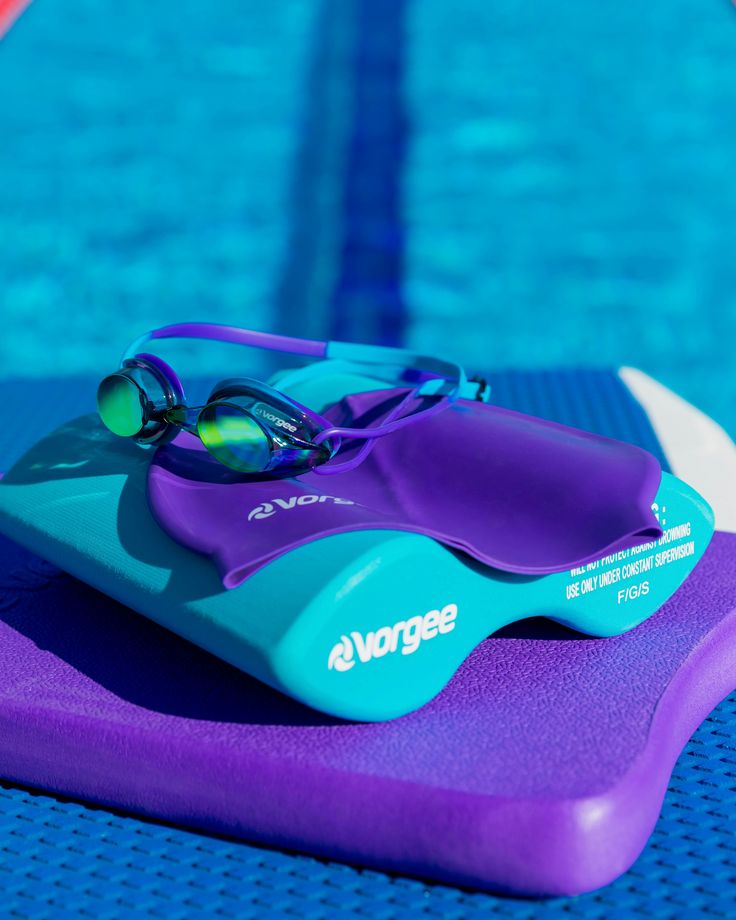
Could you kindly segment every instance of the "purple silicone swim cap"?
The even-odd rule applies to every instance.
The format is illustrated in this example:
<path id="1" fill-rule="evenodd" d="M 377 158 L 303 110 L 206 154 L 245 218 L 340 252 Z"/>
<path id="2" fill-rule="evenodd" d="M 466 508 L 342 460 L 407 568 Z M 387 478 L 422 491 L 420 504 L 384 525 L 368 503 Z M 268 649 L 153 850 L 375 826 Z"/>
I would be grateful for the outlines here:
<path id="1" fill-rule="evenodd" d="M 424 534 L 475 557 L 481 563 L 513 573 L 539 575 L 573 568 L 608 553 L 659 538 L 661 530 L 651 508 L 662 474 L 656 458 L 640 448 L 479 402 L 460 400 L 446 411 L 380 439 L 369 457 L 357 469 L 329 478 L 309 473 L 297 479 L 249 480 L 212 460 L 196 439 L 185 433 L 158 450 L 148 473 L 149 503 L 158 522 L 179 543 L 212 556 L 226 587 L 235 587 L 265 563 L 297 546 L 328 535 L 363 529 L 402 530 Z M 323 414 L 340 424 L 376 424 L 407 392 L 401 388 L 349 395 Z"/>

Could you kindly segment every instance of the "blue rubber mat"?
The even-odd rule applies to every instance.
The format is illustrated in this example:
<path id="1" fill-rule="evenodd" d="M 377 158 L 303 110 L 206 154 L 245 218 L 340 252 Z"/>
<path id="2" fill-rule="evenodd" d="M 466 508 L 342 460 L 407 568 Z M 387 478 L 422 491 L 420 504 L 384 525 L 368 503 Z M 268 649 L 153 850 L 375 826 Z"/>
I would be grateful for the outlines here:
<path id="1" fill-rule="evenodd" d="M 700 728 L 677 763 L 661 817 L 649 845 L 630 872 L 603 891 L 571 899 L 542 902 L 496 897 L 249 845 L 145 821 L 0 783 L 0 891 L 6 915 L 20 917 L 54 917 L 63 912 L 100 917 L 135 916 L 185 917 L 204 913 L 223 916 L 331 918 L 368 916 L 390 920 L 412 916 L 467 918 L 494 915 L 523 918 L 552 915 L 608 918 L 629 915 L 679 918 L 697 911 L 722 917 L 732 916 L 736 888 L 736 694 L 723 703 Z M 498 372 L 490 375 L 499 403 L 586 426 L 609 435 L 624 434 L 644 446 L 657 448 L 645 417 L 610 372 Z M 20 405 L 22 397 L 34 410 L 17 414 L 17 425 L 0 428 L 0 467 L 6 468 L 24 447 L 63 420 L 92 408 L 95 380 L 80 378 L 55 389 L 55 402 L 44 399 L 53 382 L 41 380 L 0 383 L 0 404 Z M 12 597 L 13 585 L 6 585 L 6 595 Z"/>

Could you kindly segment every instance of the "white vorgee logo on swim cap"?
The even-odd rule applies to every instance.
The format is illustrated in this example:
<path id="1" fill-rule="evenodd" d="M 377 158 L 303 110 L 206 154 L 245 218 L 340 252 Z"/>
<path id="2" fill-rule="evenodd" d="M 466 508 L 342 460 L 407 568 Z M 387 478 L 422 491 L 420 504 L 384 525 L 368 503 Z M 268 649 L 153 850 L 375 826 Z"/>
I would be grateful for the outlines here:
<path id="1" fill-rule="evenodd" d="M 259 520 L 271 517 L 278 509 L 289 510 L 301 506 L 327 502 L 344 505 L 355 505 L 353 500 L 328 495 L 306 494 L 294 496 L 287 499 L 276 498 L 269 502 L 262 502 L 251 510 L 248 515 L 248 521 Z"/>
<path id="2" fill-rule="evenodd" d="M 365 663 L 395 652 L 400 648 L 402 655 L 410 655 L 417 651 L 421 643 L 451 632 L 455 628 L 458 609 L 457 604 L 451 603 L 440 609 L 429 610 L 424 616 L 415 616 L 405 621 L 401 620 L 390 626 L 385 626 L 364 635 L 357 631 L 352 631 L 349 636 L 344 634 L 332 648 L 328 657 L 328 670 L 343 672 L 350 670 L 358 661 Z"/>

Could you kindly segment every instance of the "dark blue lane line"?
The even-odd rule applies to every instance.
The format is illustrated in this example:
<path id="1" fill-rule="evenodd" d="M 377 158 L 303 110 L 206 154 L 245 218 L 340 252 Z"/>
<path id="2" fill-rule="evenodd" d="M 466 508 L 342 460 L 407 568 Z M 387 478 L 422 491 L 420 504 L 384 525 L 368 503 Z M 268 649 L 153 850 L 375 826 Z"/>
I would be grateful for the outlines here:
<path id="1" fill-rule="evenodd" d="M 274 331 L 310 338 L 327 338 L 331 330 L 331 304 L 334 279 L 339 272 L 345 149 L 351 131 L 352 59 L 356 23 L 352 0 L 322 0 L 311 37 L 310 62 L 302 85 L 303 111 L 299 122 L 292 127 L 299 137 L 288 196 L 288 239 L 282 267 L 274 289 Z"/>
<path id="2" fill-rule="evenodd" d="M 273 298 L 276 331 L 313 338 L 329 338 L 397 345 L 403 342 L 406 318 L 402 287 L 404 240 L 400 199 L 405 147 L 406 122 L 403 98 L 405 0 L 324 0 L 315 23 L 311 63 L 304 85 L 304 113 L 299 126 L 300 140 L 289 195 L 289 242 Z"/>
<path id="3" fill-rule="evenodd" d="M 346 153 L 343 192 L 343 232 L 342 255 L 331 301 L 331 338 L 395 345 L 403 343 L 406 322 L 406 312 L 402 286 L 404 255 L 404 235 L 401 205 L 401 184 L 405 157 L 406 119 L 403 98 L 406 0 L 353 0 L 356 27 L 352 75 L 352 129 Z"/>

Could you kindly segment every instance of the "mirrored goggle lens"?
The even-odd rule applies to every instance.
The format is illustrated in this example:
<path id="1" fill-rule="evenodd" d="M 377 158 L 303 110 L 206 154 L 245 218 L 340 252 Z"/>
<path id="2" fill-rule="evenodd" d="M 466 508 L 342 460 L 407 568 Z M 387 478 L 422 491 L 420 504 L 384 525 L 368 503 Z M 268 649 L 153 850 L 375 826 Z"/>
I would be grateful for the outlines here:
<path id="1" fill-rule="evenodd" d="M 214 403 L 207 406 L 200 412 L 197 423 L 199 435 L 206 449 L 222 463 L 238 471 L 251 473 L 263 471 L 267 468 L 271 458 L 271 441 L 261 425 L 243 409 L 227 403 Z"/>
<path id="2" fill-rule="evenodd" d="M 112 374 L 103 379 L 98 388 L 97 395 L 97 405 L 100 418 L 108 429 L 115 434 L 121 436 L 132 436 L 137 434 L 145 423 L 141 391 L 134 381 L 121 374 Z"/>

